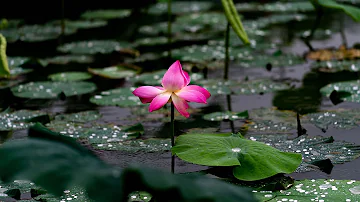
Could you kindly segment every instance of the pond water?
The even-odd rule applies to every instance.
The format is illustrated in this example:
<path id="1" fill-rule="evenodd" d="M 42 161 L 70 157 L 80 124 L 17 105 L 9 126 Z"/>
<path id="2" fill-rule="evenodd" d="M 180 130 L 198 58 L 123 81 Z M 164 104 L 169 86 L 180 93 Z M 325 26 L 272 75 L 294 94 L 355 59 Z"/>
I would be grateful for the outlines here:
<path id="1" fill-rule="evenodd" d="M 117 106 L 113 103 L 104 104 L 98 101 L 110 94 L 110 90 L 114 89 L 135 87 L 139 71 L 129 68 L 120 71 L 93 73 L 99 69 L 125 63 L 138 66 L 145 73 L 168 68 L 176 59 L 180 59 L 186 70 L 193 74 L 199 74 L 201 79 L 195 79 L 195 83 L 201 85 L 203 63 L 208 66 L 207 79 L 220 79 L 223 74 L 224 61 L 222 56 L 213 56 L 209 59 L 208 55 L 217 51 L 219 46 L 211 46 L 212 42 L 220 45 L 223 41 L 224 25 L 215 26 L 216 21 L 227 22 L 213 12 L 221 10 L 221 5 L 214 3 L 211 7 L 211 16 L 186 18 L 187 14 L 178 14 L 187 11 L 180 10 L 174 14 L 172 59 L 166 58 L 166 26 L 156 24 L 162 22 L 166 24 L 166 14 L 151 7 L 148 11 L 123 13 L 116 17 L 99 17 L 99 28 L 96 15 L 77 17 L 85 21 L 77 25 L 66 22 L 65 36 L 59 39 L 44 28 L 26 27 L 26 19 L 14 28 L 11 24 L 13 19 L 9 19 L 9 27 L 0 31 L 8 40 L 7 53 L 9 60 L 20 55 L 26 62 L 21 67 L 34 70 L 11 80 L 22 82 L 10 87 L 1 88 L 0 102 L 2 110 L 9 108 L 15 111 L 24 109 L 39 110 L 51 116 L 51 122 L 46 126 L 58 132 L 65 130 L 67 135 L 77 134 L 76 123 L 85 128 L 115 126 L 124 127 L 139 123 L 143 124 L 144 130 L 138 140 L 145 140 L 151 138 L 169 138 L 170 123 L 169 107 L 158 113 L 147 113 L 147 107 L 134 104 L 137 100 L 125 99 L 127 106 Z M 360 119 L 356 115 L 356 110 L 360 109 L 359 99 L 350 97 L 360 93 L 353 93 L 345 98 L 341 97 L 345 101 L 335 105 L 322 91 L 324 86 L 333 83 L 359 79 L 358 71 L 341 71 L 360 64 L 355 61 L 346 68 L 323 69 L 314 67 L 317 62 L 308 58 L 309 48 L 298 35 L 312 27 L 315 17 L 315 12 L 296 12 L 300 16 L 291 17 L 295 12 L 244 12 L 244 24 L 249 27 L 251 23 L 255 23 L 249 34 L 258 45 L 253 48 L 244 48 L 237 37 L 230 34 L 232 51 L 230 55 L 235 58 L 230 62 L 229 79 L 235 82 L 226 87 L 233 88 L 230 96 L 220 93 L 213 93 L 206 105 L 190 103 L 192 116 L 187 120 L 177 114 L 175 124 L 176 135 L 180 135 L 190 131 L 211 131 L 232 133 L 232 123 L 236 132 L 240 131 L 248 138 L 261 134 L 289 134 L 289 139 L 297 137 L 296 112 L 300 113 L 301 126 L 306 129 L 306 137 L 333 137 L 336 142 L 344 141 L 359 146 Z M 69 71 L 91 72 L 92 78 L 86 80 L 95 84 L 97 89 L 80 95 L 62 97 L 60 93 L 48 99 L 40 99 L 23 94 L 15 87 L 29 82 L 50 81 L 49 74 Z M 169 171 L 171 163 L 171 152 L 167 149 L 159 149 L 156 142 L 153 152 L 147 149 L 101 149 L 103 144 L 110 146 L 105 142 L 97 142 L 87 137 L 77 138 L 83 145 L 90 149 L 105 162 L 120 168 L 124 168 L 133 163 L 140 163 L 144 165 Z M 342 31 L 346 38 L 346 42 L 348 49 L 359 43 L 360 25 L 355 23 L 351 18 L 339 13 L 331 13 L 324 18 L 318 32 L 325 33 L 324 28 L 331 30 L 331 34 L 316 36 L 310 43 L 316 49 L 338 49 L 343 43 Z M 330 160 L 335 154 L 338 163 L 334 163 L 334 167 L 329 174 L 316 169 L 288 174 L 297 180 L 314 179 L 360 180 L 360 161 L 356 148 L 354 154 L 342 156 L 335 151 L 329 151 Z M 70 133 L 68 127 L 55 122 L 57 116 L 89 110 L 94 110 L 101 114 L 101 118 L 82 122 L 73 121 L 75 130 Z M 228 110 L 227 98 L 231 97 L 231 112 L 249 111 L 249 118 L 232 121 L 212 121 L 203 119 L 203 115 Z M 195 172 L 208 169 L 210 167 L 191 164 L 176 157 L 175 164 L 175 173 Z M 1 131 L 2 142 L 27 138 L 27 129 Z M 62 55 L 74 55 L 73 62 L 67 62 L 68 58 L 61 58 L 53 61 L 44 59 Z M 184 51 L 184 47 L 200 45 L 203 51 Z M 60 26 L 59 21 L 49 21 L 47 25 L 49 30 Z M 208 12 L 205 6 L 199 8 L 198 14 L 194 11 L 191 15 L 201 15 Z M 85 47 L 77 47 L 68 43 L 85 40 Z M 339 119 L 325 119 L 326 114 L 335 113 Z M 83 62 L 78 58 L 87 56 L 91 57 L 90 62 Z M 226 88 L 219 84 L 213 92 L 218 92 Z M 145 85 L 155 81 L 145 78 L 141 83 Z M 148 54 L 159 54 L 154 58 L 144 58 Z M 113 40 L 106 42 L 100 42 L 98 46 L 94 40 Z M 69 86 L 61 87 L 61 92 L 65 92 Z M 341 158 L 351 158 L 342 163 Z M 270 22 L 262 25 L 268 17 Z M 339 18 L 344 27 L 339 27 Z M 197 29 L 201 31 L 183 31 Z M 258 80 L 257 84 L 250 83 Z M 261 31 L 267 33 L 262 36 Z M 36 94 L 36 90 L 29 93 Z"/>

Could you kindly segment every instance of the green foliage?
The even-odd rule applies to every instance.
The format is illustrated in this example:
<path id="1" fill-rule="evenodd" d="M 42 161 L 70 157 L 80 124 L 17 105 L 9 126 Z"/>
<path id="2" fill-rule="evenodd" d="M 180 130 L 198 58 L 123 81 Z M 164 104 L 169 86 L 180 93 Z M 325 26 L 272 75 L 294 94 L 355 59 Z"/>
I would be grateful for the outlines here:
<path id="1" fill-rule="evenodd" d="M 45 81 L 43 82 L 31 82 L 24 84 L 11 88 L 13 94 L 18 97 L 26 98 L 45 99 L 49 99 L 56 98 L 62 93 L 64 93 L 66 97 L 84 94 L 92 92 L 97 88 L 95 84 L 90 82 L 81 81 L 75 82 L 55 82 Z"/>
<path id="2" fill-rule="evenodd" d="M 89 79 L 93 76 L 92 75 L 86 72 L 62 72 L 58 73 L 52 74 L 48 76 L 52 81 L 59 81 L 63 82 L 74 81 L 80 81 Z"/>
<path id="3" fill-rule="evenodd" d="M 57 196 L 62 196 L 64 190 L 74 187 L 84 188 L 89 198 L 95 201 L 105 201 L 112 202 L 119 201 L 124 202 L 128 200 L 128 195 L 135 191 L 148 191 L 156 201 L 211 201 L 216 202 L 227 201 L 231 202 L 240 201 L 254 202 L 257 201 L 252 194 L 250 190 L 213 179 L 195 175 L 187 176 L 180 176 L 162 172 L 157 170 L 134 166 L 121 170 L 112 167 L 104 163 L 89 151 L 76 143 L 73 139 L 58 135 L 47 130 L 40 125 L 36 125 L 30 129 L 29 139 L 17 140 L 5 143 L 0 149 L 0 178 L 5 181 L 9 182 L 15 179 L 27 179 L 44 188 Z"/>
<path id="4" fill-rule="evenodd" d="M 256 193 L 256 197 L 257 195 L 261 201 L 275 202 L 282 201 L 296 201 L 300 202 L 317 201 L 358 201 L 359 197 L 360 189 L 360 182 L 353 180 L 337 180 L 331 179 L 327 180 L 321 179 L 315 180 L 304 180 L 296 181 L 294 185 L 290 189 L 286 190 L 279 191 L 273 192 L 269 191 Z"/>
<path id="5" fill-rule="evenodd" d="M 36 124 L 33 122 L 40 122 L 44 123 L 49 122 L 49 116 L 45 113 L 40 111 L 22 110 L 15 111 L 13 112 L 9 109 L 6 110 L 0 113 L 0 131 L 9 131 L 14 130 L 25 129 L 34 124 Z"/>
<path id="6" fill-rule="evenodd" d="M 114 66 L 103 68 L 88 68 L 88 71 L 93 74 L 98 76 L 110 79 L 121 79 L 134 76 L 136 75 L 138 71 L 135 69 L 133 69 L 126 65 L 117 65 L 119 66 Z"/>
<path id="7" fill-rule="evenodd" d="M 233 120 L 232 121 L 240 119 L 247 119 L 249 116 L 247 109 L 246 111 L 240 112 L 233 112 L 229 111 L 223 112 L 215 112 L 208 114 L 204 115 L 203 117 L 205 120 L 214 121 Z"/>
<path id="8" fill-rule="evenodd" d="M 240 180 L 249 181 L 259 180 L 273 176 L 279 173 L 291 173 L 295 171 L 302 161 L 302 154 L 283 152 L 265 144 L 245 139 L 235 135 L 228 136 L 213 134 L 188 134 L 179 136 L 176 140 L 176 145 L 172 148 L 172 152 L 182 159 L 189 162 L 202 165 L 213 166 L 235 166 L 233 169 L 233 173 L 236 178 Z"/>
<path id="9" fill-rule="evenodd" d="M 332 9 L 338 10 L 342 11 L 351 17 L 354 21 L 359 22 L 360 22 L 360 9 L 354 6 L 349 5 L 345 4 L 337 3 L 336 1 L 332 0 L 310 0 L 316 9 L 319 9 L 319 7 L 327 8 Z"/>
<path id="10" fill-rule="evenodd" d="M 4 76 L 6 77 L 10 75 L 9 65 L 8 64 L 6 53 L 6 48 L 7 44 L 6 39 L 0 32 L 0 77 Z"/>
<path id="11" fill-rule="evenodd" d="M 226 18 L 227 16 L 228 21 L 231 25 L 234 30 L 240 38 L 244 43 L 245 44 L 250 44 L 249 40 L 241 21 L 239 16 L 236 10 L 233 0 L 222 0 L 222 2 L 225 12 Z"/>
<path id="12" fill-rule="evenodd" d="M 334 83 L 329 84 L 325 86 L 320 89 L 321 94 L 327 97 L 329 97 L 334 90 L 335 90 L 338 92 L 346 92 L 347 96 L 341 98 L 342 100 L 352 102 L 360 102 L 360 94 L 358 93 L 360 86 L 360 80 L 354 80 L 350 81 L 346 81 Z"/>

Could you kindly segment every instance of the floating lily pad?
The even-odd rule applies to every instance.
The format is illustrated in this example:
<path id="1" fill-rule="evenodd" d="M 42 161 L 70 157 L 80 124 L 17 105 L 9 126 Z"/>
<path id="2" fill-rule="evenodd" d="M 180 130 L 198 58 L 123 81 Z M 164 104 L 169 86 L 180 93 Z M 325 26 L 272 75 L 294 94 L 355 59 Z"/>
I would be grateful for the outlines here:
<path id="1" fill-rule="evenodd" d="M 342 100 L 352 102 L 360 102 L 360 80 L 354 80 L 352 81 L 339 82 L 335 83 L 329 84 L 324 87 L 320 89 L 320 91 L 324 96 L 329 97 L 331 93 L 335 90 L 339 92 L 346 92 L 351 94 L 351 95 L 347 97 L 343 97 Z"/>
<path id="2" fill-rule="evenodd" d="M 86 19 L 97 19 L 106 20 L 124 18 L 130 16 L 131 12 L 131 10 L 125 9 L 119 9 L 117 10 L 99 10 L 87 11 L 80 16 L 81 18 Z"/>
<path id="3" fill-rule="evenodd" d="M 51 194 L 43 194 L 36 197 L 34 197 L 35 201 L 57 202 L 60 201 L 77 201 L 90 202 L 93 200 L 90 200 L 87 196 L 85 189 L 78 187 L 74 187 L 69 190 L 65 190 L 63 195 L 59 197 L 57 197 Z"/>
<path id="4" fill-rule="evenodd" d="M 104 91 L 97 95 L 93 96 L 90 100 L 90 102 L 98 105 L 107 106 L 113 106 L 128 107 L 142 105 L 142 104 L 139 98 L 132 94 L 133 90 L 135 90 L 135 88 L 116 88 L 118 89 L 107 90 L 109 91 Z"/>
<path id="5" fill-rule="evenodd" d="M 232 121 L 240 119 L 247 119 L 249 116 L 248 111 L 238 112 L 234 112 L 228 111 L 226 112 L 216 112 L 204 115 L 203 118 L 206 120 L 212 121 L 216 121 L 231 120 Z"/>
<path id="6" fill-rule="evenodd" d="M 296 55 L 288 54 L 282 54 L 278 56 L 266 55 L 257 55 L 251 58 L 249 57 L 242 61 L 238 63 L 241 66 L 249 68 L 253 68 L 257 67 L 264 68 L 269 64 L 273 67 L 290 67 L 295 65 L 302 64 L 306 62 L 302 57 Z"/>
<path id="7" fill-rule="evenodd" d="M 209 91 L 211 95 L 228 95 L 232 93 L 230 86 L 234 84 L 234 82 L 230 80 L 226 81 L 222 80 L 210 79 L 206 79 L 208 80 L 202 80 L 198 82 L 200 85 Z"/>
<path id="8" fill-rule="evenodd" d="M 226 28 L 226 21 L 227 23 L 226 17 L 223 13 L 215 12 L 208 12 L 204 13 L 193 13 L 188 15 L 184 15 L 177 17 L 176 21 L 177 23 L 195 25 L 200 25 L 215 26 L 213 27 L 220 26 Z M 222 28 L 215 28 L 219 30 L 221 29 L 222 31 Z"/>
<path id="9" fill-rule="evenodd" d="M 24 84 L 19 85 L 15 87 L 11 88 L 12 93 L 17 97 L 28 98 L 43 99 L 47 99 L 56 98 L 60 93 L 64 93 L 67 97 L 72 96 L 78 95 L 85 94 L 95 91 L 97 87 L 94 83 L 82 81 L 76 82 L 53 82 L 46 81 L 42 82 L 31 82 Z"/>
<path id="10" fill-rule="evenodd" d="M 95 111 L 82 111 L 82 112 L 67 114 L 56 115 L 55 117 L 55 121 L 66 121 L 80 123 L 85 123 L 99 119 L 101 116 L 101 114 L 99 112 Z"/>
<path id="11" fill-rule="evenodd" d="M 336 109 L 338 110 L 313 113 L 305 115 L 304 119 L 306 119 L 303 121 L 308 121 L 313 124 L 319 128 L 323 130 L 327 130 L 330 126 L 331 127 L 342 129 L 352 129 L 358 127 L 360 124 L 360 115 L 359 117 L 360 111 L 357 109 Z"/>
<path id="12" fill-rule="evenodd" d="M 213 166 L 234 166 L 233 173 L 236 178 L 246 181 L 252 181 L 266 178 L 279 173 L 291 173 L 300 165 L 302 158 L 300 154 L 282 152 L 274 148 L 261 143 L 245 139 L 235 135 L 228 136 L 213 134 L 190 134 L 186 135 L 182 135 L 176 138 L 176 145 L 172 148 L 172 152 L 182 159 L 189 162 L 202 165 Z"/>
<path id="13" fill-rule="evenodd" d="M 15 86 L 24 81 L 23 79 L 19 79 L 15 78 L 16 79 L 12 79 L 0 80 L 0 89 L 4 89 L 9 88 Z"/>
<path id="14" fill-rule="evenodd" d="M 256 3 L 238 3 L 235 5 L 237 10 L 240 12 L 244 12 L 255 11 L 260 12 L 258 11 L 265 12 L 290 12 L 288 13 L 297 12 L 306 12 L 313 11 L 314 9 L 313 5 L 308 1 L 298 1 L 296 2 L 278 2 L 262 4 Z"/>
<path id="15" fill-rule="evenodd" d="M 44 120 L 48 121 L 49 119 L 47 114 L 43 112 L 40 111 L 22 110 L 11 112 L 7 110 L 0 113 L 0 131 L 9 131 L 14 130 L 25 129 L 35 124 L 36 121 L 43 122 L 40 120 Z"/>
<path id="16" fill-rule="evenodd" d="M 86 29 L 102 27 L 107 25 L 108 24 L 107 21 L 103 20 L 76 20 L 78 21 L 65 20 L 65 26 L 70 28 L 79 29 Z M 61 21 L 55 21 L 50 24 L 53 24 L 57 26 L 61 26 Z"/>
<path id="17" fill-rule="evenodd" d="M 12 199 L 20 199 L 21 195 L 23 194 L 30 193 L 30 197 L 32 194 L 37 193 L 41 194 L 46 193 L 46 191 L 33 183 L 29 181 L 23 180 L 14 180 L 13 182 L 9 183 L 1 183 L 0 186 L 0 200 L 9 201 Z"/>
<path id="18" fill-rule="evenodd" d="M 19 75 L 26 74 L 33 71 L 33 69 L 25 69 L 21 67 L 14 67 L 16 68 L 11 68 L 10 71 L 11 76 L 9 77 L 14 77 Z"/>
<path id="19" fill-rule="evenodd" d="M 136 46 L 150 46 L 163 45 L 168 43 L 168 38 L 164 36 L 161 36 L 157 37 L 152 37 L 142 38 L 135 41 L 134 43 L 138 45 Z"/>
<path id="20" fill-rule="evenodd" d="M 248 132 L 260 132 L 264 133 L 269 132 L 275 133 L 273 132 L 288 132 L 292 130 L 296 129 L 297 125 L 296 119 L 296 115 L 297 114 L 292 111 L 280 110 L 278 110 L 274 108 L 258 108 L 260 109 L 256 109 L 249 111 L 249 118 L 252 120 L 246 124 L 245 123 L 245 127 L 248 127 Z"/>
<path id="21" fill-rule="evenodd" d="M 20 67 L 25 64 L 31 59 L 27 57 L 7 57 L 9 67 L 11 68 Z"/>
<path id="22" fill-rule="evenodd" d="M 39 60 L 39 61 L 42 66 L 46 66 L 49 64 L 59 64 L 64 65 L 72 62 L 77 63 L 83 64 L 84 63 L 91 63 L 95 60 L 94 59 L 92 56 L 86 55 L 65 55 L 61 56 L 57 56 L 52 58 L 40 59 Z"/>
<path id="23" fill-rule="evenodd" d="M 61 34 L 61 27 L 48 24 L 44 24 L 46 25 L 32 25 L 24 26 L 18 29 L 21 41 L 32 42 L 44 41 L 53 39 L 57 39 Z M 65 30 L 65 35 L 67 35 L 74 34 L 77 30 L 77 29 L 66 27 Z"/>
<path id="24" fill-rule="evenodd" d="M 356 72 L 360 71 L 360 61 L 354 60 L 348 60 L 336 61 L 332 60 L 334 61 L 323 61 L 317 62 L 312 64 L 312 68 L 319 70 L 317 71 L 326 72 L 332 72 L 347 71 Z"/>
<path id="25" fill-rule="evenodd" d="M 179 1 L 181 2 L 173 1 L 171 5 L 172 13 L 176 15 L 180 14 L 191 13 L 192 13 L 209 10 L 213 5 L 213 3 L 211 2 L 197 1 Z M 156 4 L 151 6 L 148 11 L 151 14 L 160 15 L 158 14 L 163 14 L 167 13 L 167 3 L 165 2 L 159 2 Z"/>
<path id="26" fill-rule="evenodd" d="M 65 44 L 59 47 L 58 48 L 59 51 L 68 53 L 77 54 L 97 54 L 99 53 L 104 54 L 108 54 L 114 51 L 120 51 L 126 48 L 132 47 L 131 46 L 131 44 L 127 42 L 121 42 L 109 40 L 95 40 L 91 41 L 84 41 L 76 42 Z"/>
<path id="27" fill-rule="evenodd" d="M 159 23 L 148 25 L 141 26 L 139 29 L 139 32 L 143 34 L 151 35 L 156 36 L 161 35 L 165 35 L 167 32 L 167 22 L 162 22 L 160 23 Z M 173 33 L 177 33 L 183 31 L 186 25 L 178 23 L 172 25 L 172 31 Z"/>
<path id="28" fill-rule="evenodd" d="M 254 80 L 244 81 L 239 83 L 235 86 L 231 86 L 234 94 L 257 94 L 268 93 L 280 90 L 282 90 L 290 88 L 290 86 L 284 83 L 276 82 L 273 81 L 269 79 L 257 79 L 259 80 Z"/>
<path id="29" fill-rule="evenodd" d="M 59 81 L 63 82 L 74 81 L 80 81 L 89 79 L 93 76 L 92 75 L 86 72 L 62 72 L 58 73 L 52 74 L 48 76 L 52 81 Z"/>
<path id="30" fill-rule="evenodd" d="M 334 30 L 326 29 L 318 29 L 313 33 L 312 40 L 323 40 L 328 39 L 334 34 Z M 311 30 L 308 30 L 295 34 L 299 37 L 304 38 L 308 38 L 310 36 L 311 32 Z"/>
<path id="31" fill-rule="evenodd" d="M 132 78 L 129 78 L 131 81 L 144 84 L 147 85 L 160 85 L 163 77 L 165 73 L 168 70 L 159 70 L 150 73 L 146 73 L 139 75 L 136 76 Z M 195 82 L 203 79 L 203 75 L 198 73 L 190 73 L 190 76 L 191 82 Z"/>
<path id="32" fill-rule="evenodd" d="M 281 201 L 296 201 L 300 202 L 315 201 L 358 201 L 359 197 L 360 189 L 360 181 L 350 180 L 319 179 L 315 180 L 313 179 L 311 180 L 306 180 L 296 181 L 294 185 L 290 189 L 286 190 L 282 190 L 277 192 L 267 191 L 256 191 L 255 195 L 262 201 L 276 202 Z"/>
<path id="33" fill-rule="evenodd" d="M 103 68 L 93 69 L 95 68 L 88 68 L 88 71 L 93 74 L 99 76 L 106 78 L 113 79 L 121 79 L 129 77 L 135 76 L 140 69 L 140 68 L 133 65 L 126 64 L 122 64 L 122 65 L 115 66 Z"/>
<path id="34" fill-rule="evenodd" d="M 308 18 L 307 15 L 294 13 L 296 14 L 275 14 L 268 17 L 263 17 L 259 18 L 256 20 L 259 24 L 258 28 L 265 27 L 272 24 L 281 24 L 293 21 L 295 21 L 299 22 L 304 20 Z"/>
<path id="35" fill-rule="evenodd" d="M 252 140 L 262 142 L 274 147 L 282 151 L 291 152 L 302 154 L 304 163 L 309 163 L 314 161 L 321 160 L 330 159 L 333 164 L 340 164 L 354 160 L 360 156 L 359 145 L 342 141 L 334 141 L 333 137 L 324 137 L 318 136 L 314 137 L 310 137 L 306 135 L 303 135 L 294 139 L 289 139 L 288 134 L 254 134 L 246 136 Z M 309 170 L 298 170 L 298 172 L 303 172 Z"/>
<path id="36" fill-rule="evenodd" d="M 165 139 L 149 138 L 151 139 L 139 140 L 133 140 L 121 142 L 117 141 L 113 141 L 113 142 L 110 141 L 106 143 L 93 144 L 93 147 L 97 149 L 108 150 L 118 150 L 132 152 L 137 152 L 141 151 L 146 152 L 160 152 L 169 151 L 171 147 L 171 143 L 170 139 Z"/>

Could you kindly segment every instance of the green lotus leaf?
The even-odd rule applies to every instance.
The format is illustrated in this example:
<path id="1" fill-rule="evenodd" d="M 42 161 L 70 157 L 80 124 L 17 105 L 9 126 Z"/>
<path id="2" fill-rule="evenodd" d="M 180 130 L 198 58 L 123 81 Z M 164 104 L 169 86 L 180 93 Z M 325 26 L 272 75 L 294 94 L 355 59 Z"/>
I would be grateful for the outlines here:
<path id="1" fill-rule="evenodd" d="M 114 66 L 103 68 L 88 68 L 88 71 L 93 74 L 99 76 L 106 78 L 113 79 L 121 79 L 135 76 L 139 70 L 132 68 L 128 65 L 117 65 L 119 66 Z"/>
<path id="2" fill-rule="evenodd" d="M 81 18 L 90 20 L 92 19 L 107 20 L 123 18 L 130 16 L 131 12 L 131 10 L 125 9 L 119 9 L 117 10 L 99 10 L 87 11 L 80 16 Z"/>
<path id="3" fill-rule="evenodd" d="M 95 91 L 97 87 L 94 83 L 82 81 L 74 82 L 55 82 L 45 81 L 43 82 L 31 82 L 24 84 L 19 85 L 11 88 L 12 93 L 17 97 L 25 98 L 46 99 L 50 99 L 55 98 L 59 96 L 59 94 L 64 93 L 66 97 L 85 94 Z"/>
<path id="4" fill-rule="evenodd" d="M 213 6 L 213 2 L 195 1 L 182 1 L 178 2 L 176 1 L 171 4 L 172 13 L 176 15 L 181 14 L 190 13 L 194 13 L 208 10 Z M 148 11 L 151 14 L 158 15 L 167 13 L 167 3 L 165 2 L 158 2 L 150 7 Z"/>
<path id="5" fill-rule="evenodd" d="M 11 112 L 10 110 L 6 110 L 2 112 L 0 112 L 0 131 L 9 131 L 14 130 L 25 129 L 35 124 L 35 122 L 39 121 L 40 122 L 44 122 L 49 121 L 49 117 L 48 116 L 45 112 L 28 110 L 22 110 Z"/>
<path id="6" fill-rule="evenodd" d="M 117 88 L 110 90 L 101 92 L 101 93 L 90 98 L 90 102 L 98 105 L 107 106 L 115 106 L 128 107 L 142 105 L 141 100 L 140 102 L 139 98 L 132 94 L 133 90 L 135 90 L 135 88 Z"/>
<path id="7" fill-rule="evenodd" d="M 67 53 L 78 54 L 90 54 L 88 55 L 97 54 L 108 54 L 114 51 L 120 51 L 126 48 L 130 48 L 131 44 L 127 42 L 121 42 L 109 40 L 94 40 L 92 41 L 83 41 L 68 43 L 58 47 L 58 51 Z"/>
<path id="8" fill-rule="evenodd" d="M 230 120 L 232 121 L 240 119 L 247 119 L 249 116 L 247 109 L 246 111 L 240 112 L 233 112 L 229 111 L 223 112 L 215 112 L 208 114 L 204 115 L 203 118 L 203 119 L 211 121 L 217 121 Z"/>
<path id="9" fill-rule="evenodd" d="M 350 94 L 350 96 L 342 97 L 342 100 L 352 102 L 360 102 L 360 96 L 359 92 L 360 84 L 360 80 L 351 80 L 353 81 L 348 81 L 333 83 L 329 84 L 325 86 L 320 89 L 321 94 L 327 97 L 329 97 L 331 93 L 335 90 L 339 92 L 346 92 Z"/>
<path id="10" fill-rule="evenodd" d="M 86 80 L 91 78 L 92 76 L 92 75 L 86 72 L 62 72 L 58 73 L 52 74 L 48 76 L 52 81 L 69 82 Z"/>

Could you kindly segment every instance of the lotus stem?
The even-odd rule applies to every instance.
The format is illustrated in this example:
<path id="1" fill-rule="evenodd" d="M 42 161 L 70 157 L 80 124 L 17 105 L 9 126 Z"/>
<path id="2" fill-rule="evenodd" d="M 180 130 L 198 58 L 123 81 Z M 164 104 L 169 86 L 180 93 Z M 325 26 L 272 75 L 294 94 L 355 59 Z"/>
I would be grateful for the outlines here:
<path id="1" fill-rule="evenodd" d="M 311 50 L 309 51 L 314 51 L 314 49 L 310 43 L 310 39 L 311 41 L 313 37 L 315 32 L 319 26 L 320 24 L 320 22 L 323 16 L 323 10 L 322 12 L 321 8 L 318 8 L 317 10 L 315 23 L 314 24 L 312 28 L 309 36 L 305 39 L 305 43 L 308 47 Z"/>
<path id="2" fill-rule="evenodd" d="M 227 103 L 228 111 L 232 111 L 231 100 L 231 95 L 226 95 Z M 234 121 L 230 120 L 230 124 L 231 132 L 234 133 L 235 133 Z"/>
<path id="3" fill-rule="evenodd" d="M 167 4 L 168 10 L 168 57 L 171 58 L 171 47 L 172 37 L 171 39 L 172 35 L 171 27 L 172 25 L 171 21 L 172 13 L 171 4 L 171 0 L 168 0 L 168 6 Z"/>
<path id="4" fill-rule="evenodd" d="M 227 26 L 225 34 L 225 62 L 224 66 L 225 64 L 224 71 L 224 80 L 228 80 L 229 63 L 229 49 L 230 33 L 230 24 L 231 23 L 227 22 Z"/>
<path id="5" fill-rule="evenodd" d="M 174 105 L 172 101 L 171 104 L 171 147 L 174 147 L 175 143 L 174 139 L 175 137 L 174 120 L 174 112 L 175 114 Z M 171 173 L 174 173 L 175 163 L 175 156 L 174 154 L 170 154 L 172 155 L 171 158 Z"/>

